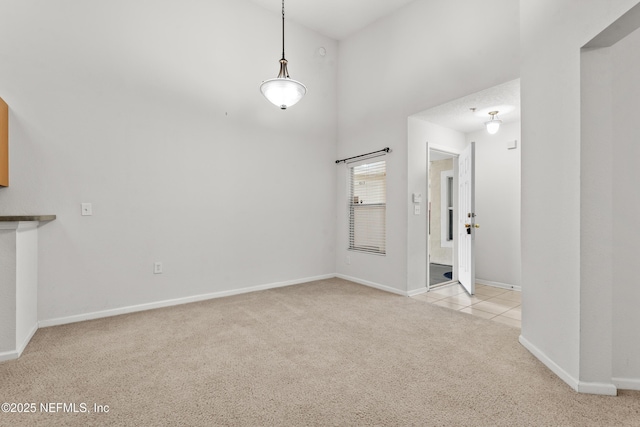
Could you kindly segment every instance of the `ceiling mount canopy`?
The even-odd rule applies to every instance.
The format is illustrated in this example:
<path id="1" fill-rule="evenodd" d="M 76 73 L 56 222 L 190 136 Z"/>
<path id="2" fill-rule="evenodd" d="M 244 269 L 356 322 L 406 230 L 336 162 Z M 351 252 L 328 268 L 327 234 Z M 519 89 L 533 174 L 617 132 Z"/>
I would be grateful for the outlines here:
<path id="1" fill-rule="evenodd" d="M 497 114 L 500 112 L 496 111 L 492 111 L 488 113 L 491 117 L 491 119 L 485 123 L 486 128 L 488 133 L 492 135 L 497 133 L 499 129 L 502 122 L 501 120 L 497 119 Z"/>
<path id="2" fill-rule="evenodd" d="M 290 78 L 287 67 L 288 62 L 285 58 L 285 23 L 284 0 L 282 2 L 282 57 L 280 60 L 280 71 L 276 78 L 263 81 L 260 86 L 260 90 L 264 97 L 273 104 L 284 110 L 290 106 L 295 105 L 306 93 L 306 88 L 304 84 Z"/>

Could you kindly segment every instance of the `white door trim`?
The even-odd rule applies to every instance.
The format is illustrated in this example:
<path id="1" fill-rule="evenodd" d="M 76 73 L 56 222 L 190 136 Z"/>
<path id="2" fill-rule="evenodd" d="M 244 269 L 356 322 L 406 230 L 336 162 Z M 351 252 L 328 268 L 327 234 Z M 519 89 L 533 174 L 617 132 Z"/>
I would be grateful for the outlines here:
<path id="1" fill-rule="evenodd" d="M 430 155 L 431 151 L 435 151 L 453 156 L 454 196 L 454 212 L 457 212 L 458 206 L 458 191 L 457 187 L 458 165 L 458 157 L 462 151 L 452 147 L 431 143 L 427 141 L 427 157 L 426 162 L 427 168 L 426 172 L 427 188 L 427 206 L 428 208 L 431 200 L 430 185 Z M 426 268 L 426 284 L 427 292 L 430 288 L 430 248 L 429 225 L 429 215 L 427 207 L 426 223 L 426 260 L 425 264 Z M 452 281 L 458 282 L 458 275 L 457 271 L 458 261 L 458 253 L 455 240 L 458 238 L 458 220 L 454 221 L 454 232 L 453 254 Z"/>

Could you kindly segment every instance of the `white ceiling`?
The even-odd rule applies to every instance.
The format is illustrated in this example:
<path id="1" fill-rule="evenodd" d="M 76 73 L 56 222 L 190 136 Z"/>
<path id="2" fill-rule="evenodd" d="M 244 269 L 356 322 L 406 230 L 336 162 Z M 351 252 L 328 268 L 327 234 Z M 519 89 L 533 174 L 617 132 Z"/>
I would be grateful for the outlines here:
<path id="1" fill-rule="evenodd" d="M 414 115 L 413 117 L 465 133 L 473 132 L 484 128 L 484 122 L 490 120 L 489 111 L 498 111 L 498 118 L 505 123 L 520 122 L 520 81 L 517 79 L 461 98 Z M 475 108 L 475 112 L 470 109 Z"/>
<path id="2" fill-rule="evenodd" d="M 399 9 L 414 0 L 287 0 L 285 4 L 285 20 L 292 20 L 328 37 L 338 40 L 343 39 L 381 18 Z M 282 8 L 282 2 L 277 0 L 249 0 L 252 2 L 268 10 L 280 13 Z"/>
<path id="3" fill-rule="evenodd" d="M 341 40 L 353 34 L 383 17 L 392 13 L 414 0 L 287 0 L 285 4 L 285 19 L 294 21 L 331 38 Z M 499 111 L 498 117 L 505 123 L 520 121 L 520 80 L 515 80 L 450 102 L 412 116 L 465 133 L 476 131 L 484 128 L 484 123 L 490 119 L 489 111 Z M 281 13 L 282 7 L 282 0 L 249 0 L 255 4 L 272 12 Z M 477 108 L 474 113 L 470 108 Z"/>

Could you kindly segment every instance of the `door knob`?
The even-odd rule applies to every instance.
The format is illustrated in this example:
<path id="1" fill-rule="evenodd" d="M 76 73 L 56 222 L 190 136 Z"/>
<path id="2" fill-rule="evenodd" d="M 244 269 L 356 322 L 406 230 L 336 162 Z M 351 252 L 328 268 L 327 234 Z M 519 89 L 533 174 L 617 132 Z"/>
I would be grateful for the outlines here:
<path id="1" fill-rule="evenodd" d="M 476 228 L 480 228 L 480 225 L 478 224 L 474 224 L 475 229 Z"/>
<path id="2" fill-rule="evenodd" d="M 471 226 L 471 224 L 465 224 L 465 228 L 470 228 Z"/>

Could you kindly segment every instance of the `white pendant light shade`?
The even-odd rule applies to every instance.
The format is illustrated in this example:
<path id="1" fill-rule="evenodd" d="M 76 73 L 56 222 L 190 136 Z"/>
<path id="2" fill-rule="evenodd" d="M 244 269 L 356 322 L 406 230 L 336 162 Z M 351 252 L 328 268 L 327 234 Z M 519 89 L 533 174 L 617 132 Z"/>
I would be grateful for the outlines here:
<path id="1" fill-rule="evenodd" d="M 485 123 L 486 127 L 488 133 L 493 135 L 497 133 L 500 127 L 500 125 L 502 121 L 500 120 L 493 120 Z"/>
<path id="2" fill-rule="evenodd" d="M 297 81 L 290 78 L 287 68 L 288 61 L 285 58 L 285 38 L 284 34 L 285 26 L 285 21 L 284 0 L 282 0 L 282 57 L 280 60 L 280 71 L 276 78 L 263 81 L 260 86 L 260 90 L 264 97 L 271 103 L 284 110 L 300 101 L 305 94 L 307 90 L 305 85 Z"/>
<path id="3" fill-rule="evenodd" d="M 501 120 L 495 118 L 497 117 L 498 111 L 493 111 L 489 113 L 487 113 L 491 116 L 491 120 L 486 122 L 485 123 L 486 128 L 488 133 L 492 135 L 497 133 L 499 129 L 502 122 Z"/>
<path id="4" fill-rule="evenodd" d="M 260 86 L 260 90 L 265 98 L 273 104 L 282 109 L 295 105 L 306 93 L 306 89 L 305 85 L 295 80 L 286 77 L 282 78 L 278 77 L 264 81 Z"/>

